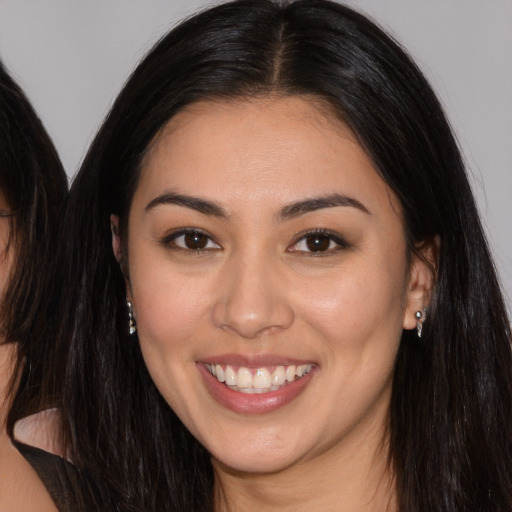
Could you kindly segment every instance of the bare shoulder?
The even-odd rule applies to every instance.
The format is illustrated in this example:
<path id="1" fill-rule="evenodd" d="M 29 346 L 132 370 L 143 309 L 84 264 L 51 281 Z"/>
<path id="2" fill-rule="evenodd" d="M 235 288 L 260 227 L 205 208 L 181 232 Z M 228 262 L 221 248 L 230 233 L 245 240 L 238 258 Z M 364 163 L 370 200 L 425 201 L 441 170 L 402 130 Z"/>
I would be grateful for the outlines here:
<path id="1" fill-rule="evenodd" d="M 20 511 L 29 512 L 57 512 L 57 508 L 35 470 L 31 466 L 14 446 L 6 433 L 2 433 L 0 437 L 0 512 L 16 512 Z"/>
<path id="2" fill-rule="evenodd" d="M 14 427 L 14 437 L 16 441 L 45 451 L 61 457 L 66 458 L 62 444 L 60 440 L 60 417 L 58 409 L 52 408 L 34 414 L 17 421 Z"/>
<path id="3" fill-rule="evenodd" d="M 2 429 L 0 436 L 0 512 L 59 512 L 55 504 L 37 472 L 12 443 L 6 432 Z M 14 437 L 16 441 L 45 451 L 63 457 L 63 452 L 59 438 L 59 414 L 57 409 L 49 409 L 24 418 L 16 423 L 14 429 Z"/>

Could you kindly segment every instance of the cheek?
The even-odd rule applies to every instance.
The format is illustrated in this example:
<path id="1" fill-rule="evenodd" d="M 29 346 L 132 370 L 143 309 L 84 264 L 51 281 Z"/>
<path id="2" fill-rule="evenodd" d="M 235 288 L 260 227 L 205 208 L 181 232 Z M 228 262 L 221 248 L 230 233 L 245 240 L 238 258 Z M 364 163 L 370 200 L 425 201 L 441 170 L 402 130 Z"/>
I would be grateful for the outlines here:
<path id="1" fill-rule="evenodd" d="M 403 294 L 405 267 L 405 258 L 395 261 L 396 265 L 392 266 L 386 263 L 370 266 L 364 265 L 352 266 L 347 273 L 343 269 L 321 282 L 316 282 L 314 286 L 303 286 L 296 295 L 301 298 L 300 305 L 300 316 L 315 327 L 326 339 L 331 340 L 331 345 L 343 345 L 345 349 L 351 346 L 354 350 L 359 351 L 370 345 L 376 340 L 386 340 L 395 345 L 401 334 L 404 305 L 404 298 Z"/>
<path id="2" fill-rule="evenodd" d="M 187 378 L 194 371 L 196 352 L 199 348 L 196 340 L 207 339 L 203 327 L 208 318 L 208 310 L 205 300 L 206 295 L 195 279 L 175 273 L 164 272 L 161 265 L 147 266 L 143 273 L 131 272 L 131 285 L 139 342 L 143 357 L 152 379 L 167 402 L 184 420 L 190 417 L 189 410 L 195 402 L 195 394 Z"/>
<path id="3" fill-rule="evenodd" d="M 147 342 L 156 345 L 162 345 L 161 350 L 168 350 L 186 342 L 208 317 L 206 298 L 208 295 L 200 285 L 199 280 L 193 278 L 181 276 L 177 273 L 172 274 L 163 272 L 149 271 L 142 275 L 134 274 L 131 280 L 131 284 L 138 331 L 141 345 Z"/>

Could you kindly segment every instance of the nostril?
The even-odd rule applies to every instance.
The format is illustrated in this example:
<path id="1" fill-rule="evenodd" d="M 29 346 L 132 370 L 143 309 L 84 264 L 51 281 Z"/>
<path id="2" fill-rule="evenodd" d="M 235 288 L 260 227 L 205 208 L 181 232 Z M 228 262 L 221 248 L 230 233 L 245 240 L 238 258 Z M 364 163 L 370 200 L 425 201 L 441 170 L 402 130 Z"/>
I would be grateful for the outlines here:
<path id="1" fill-rule="evenodd" d="M 276 305 L 268 304 L 249 307 L 240 303 L 219 302 L 212 308 L 212 319 L 215 326 L 224 330 L 233 332 L 244 338 L 253 339 L 266 335 L 270 335 L 277 331 L 288 328 L 293 322 L 294 315 L 291 307 L 287 305 Z"/>

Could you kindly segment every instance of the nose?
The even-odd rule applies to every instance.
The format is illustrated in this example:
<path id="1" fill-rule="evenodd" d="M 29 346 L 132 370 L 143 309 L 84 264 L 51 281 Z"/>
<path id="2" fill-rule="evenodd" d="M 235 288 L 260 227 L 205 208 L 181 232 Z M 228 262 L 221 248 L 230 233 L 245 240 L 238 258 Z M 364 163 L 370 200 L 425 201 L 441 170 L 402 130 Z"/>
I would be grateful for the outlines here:
<path id="1" fill-rule="evenodd" d="M 218 287 L 219 292 L 212 310 L 212 318 L 215 326 L 235 333 L 244 338 L 254 339 L 264 334 L 289 328 L 294 320 L 294 312 L 291 304 L 287 299 L 287 288 L 279 271 L 269 260 L 246 261 L 233 262 L 226 266 Z"/>

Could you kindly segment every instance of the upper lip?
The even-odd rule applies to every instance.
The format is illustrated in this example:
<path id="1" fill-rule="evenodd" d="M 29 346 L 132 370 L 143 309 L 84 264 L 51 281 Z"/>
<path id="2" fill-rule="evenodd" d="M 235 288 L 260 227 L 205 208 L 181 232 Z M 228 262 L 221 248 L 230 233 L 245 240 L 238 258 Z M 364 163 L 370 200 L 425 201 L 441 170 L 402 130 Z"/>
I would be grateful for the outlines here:
<path id="1" fill-rule="evenodd" d="M 252 367 L 256 368 L 270 366 L 285 366 L 294 365 L 315 364 L 314 361 L 306 359 L 300 359 L 291 357 L 268 354 L 248 355 L 236 354 L 230 353 L 232 354 L 224 354 L 198 359 L 199 363 L 214 365 L 212 364 L 225 364 L 233 366 Z"/>

